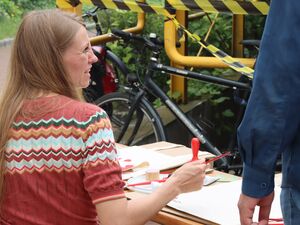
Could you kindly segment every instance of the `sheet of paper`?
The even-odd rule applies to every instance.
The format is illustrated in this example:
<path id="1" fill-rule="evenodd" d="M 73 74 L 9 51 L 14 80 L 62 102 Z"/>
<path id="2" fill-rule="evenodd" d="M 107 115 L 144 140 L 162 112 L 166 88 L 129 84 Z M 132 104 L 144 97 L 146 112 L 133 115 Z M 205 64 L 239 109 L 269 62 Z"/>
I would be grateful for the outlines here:
<path id="1" fill-rule="evenodd" d="M 157 142 L 149 144 L 143 145 L 143 148 L 150 150 L 158 151 L 162 150 L 175 148 L 178 147 L 183 147 L 184 145 L 172 143 L 164 141 L 159 141 L 161 142 Z"/>
<path id="2" fill-rule="evenodd" d="M 202 190 L 190 193 L 181 194 L 175 199 L 168 204 L 168 206 L 195 216 L 209 220 L 219 224 L 226 225 L 239 225 L 239 214 L 237 206 L 238 199 L 241 191 L 241 180 L 217 185 L 213 186 L 203 187 Z M 280 207 L 280 203 L 279 198 L 280 189 L 277 185 L 275 188 L 275 198 L 272 207 L 270 217 L 273 218 L 282 218 Z M 258 218 L 256 209 L 254 218 Z"/>
<path id="3" fill-rule="evenodd" d="M 191 160 L 191 155 L 185 155 L 171 156 L 155 151 L 143 149 L 143 147 L 137 146 L 133 146 L 131 147 L 130 147 L 118 149 L 118 157 L 123 159 L 123 161 L 130 160 L 130 162 L 141 162 L 146 161 L 148 162 L 150 167 L 159 168 L 157 169 L 163 170 L 173 168 L 181 165 Z"/>

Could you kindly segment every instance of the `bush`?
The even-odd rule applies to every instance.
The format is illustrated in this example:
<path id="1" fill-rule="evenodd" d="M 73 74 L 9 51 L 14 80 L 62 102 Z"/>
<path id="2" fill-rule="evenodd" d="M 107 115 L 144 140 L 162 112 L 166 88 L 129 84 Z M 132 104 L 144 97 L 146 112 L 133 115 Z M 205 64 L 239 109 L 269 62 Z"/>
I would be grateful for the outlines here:
<path id="1" fill-rule="evenodd" d="M 31 10 L 38 9 L 51 8 L 55 7 L 55 0 L 12 0 L 13 3 L 17 6 L 22 9 L 23 13 L 24 13 Z"/>
<path id="2" fill-rule="evenodd" d="M 24 13 L 36 9 L 51 8 L 55 8 L 55 0 L 1 0 L 0 9 L 0 28 L 1 26 L 0 40 L 1 40 L 5 38 L 10 38 L 14 36 Z"/>
<path id="3" fill-rule="evenodd" d="M 0 18 L 1 20 L 13 18 L 18 17 L 21 15 L 21 11 L 19 7 L 12 1 L 8 0 L 2 0 L 1 4 L 0 5 Z"/>

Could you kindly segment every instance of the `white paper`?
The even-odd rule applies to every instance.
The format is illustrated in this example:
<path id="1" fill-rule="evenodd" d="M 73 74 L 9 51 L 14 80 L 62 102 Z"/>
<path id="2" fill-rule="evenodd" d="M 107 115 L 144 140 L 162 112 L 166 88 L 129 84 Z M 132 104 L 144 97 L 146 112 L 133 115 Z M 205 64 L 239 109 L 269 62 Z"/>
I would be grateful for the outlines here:
<path id="1" fill-rule="evenodd" d="M 219 224 L 226 225 L 239 225 L 239 214 L 237 206 L 238 201 L 241 190 L 241 180 L 231 182 L 222 184 L 218 184 L 214 186 L 203 187 L 202 190 L 194 192 L 182 194 L 168 204 L 168 206 L 176 209 L 193 215 Z M 280 207 L 280 203 L 279 198 L 280 188 L 276 186 L 275 189 L 275 198 L 273 202 L 270 217 L 273 218 L 282 218 Z M 256 209 L 254 218 L 258 218 Z"/>
<path id="2" fill-rule="evenodd" d="M 165 154 L 161 153 L 157 151 L 148 150 L 138 146 L 133 146 L 131 147 L 130 147 L 118 149 L 118 157 L 123 158 L 131 159 L 133 163 L 134 162 L 141 162 L 146 161 L 149 163 L 150 167 L 156 168 L 160 170 L 164 170 L 180 166 L 189 161 L 192 159 L 191 155 L 169 156 Z"/>
<path id="3" fill-rule="evenodd" d="M 180 147 L 184 147 L 184 145 L 180 144 L 171 143 L 163 141 L 159 142 L 158 142 L 151 144 L 146 145 L 145 148 L 149 150 L 158 151 L 169 149 Z"/>

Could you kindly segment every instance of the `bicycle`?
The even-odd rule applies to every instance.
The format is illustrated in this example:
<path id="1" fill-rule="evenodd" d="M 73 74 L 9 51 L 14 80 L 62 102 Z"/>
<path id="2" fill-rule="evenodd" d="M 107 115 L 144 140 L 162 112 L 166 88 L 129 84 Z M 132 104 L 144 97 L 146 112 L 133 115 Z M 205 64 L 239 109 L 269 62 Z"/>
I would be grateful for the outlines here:
<path id="1" fill-rule="evenodd" d="M 104 109 L 110 117 L 116 140 L 116 142 L 128 145 L 137 145 L 142 139 L 145 144 L 145 135 L 140 132 L 141 128 L 147 131 L 147 137 L 154 136 L 156 141 L 167 141 L 165 130 L 161 119 L 157 111 L 147 99 L 147 95 L 153 95 L 161 100 L 177 118 L 180 121 L 186 126 L 193 136 L 198 138 L 205 149 L 206 150 L 216 155 L 222 154 L 219 149 L 213 145 L 203 133 L 203 130 L 200 125 L 187 116 L 153 80 L 153 76 L 156 71 L 164 73 L 169 73 L 199 80 L 249 92 L 251 88 L 251 80 L 247 78 L 242 82 L 227 79 L 199 73 L 164 65 L 159 62 L 159 55 L 161 51 L 161 47 L 157 38 L 153 37 L 149 39 L 144 37 L 118 30 L 114 30 L 111 34 L 127 42 L 132 42 L 136 48 L 138 42 L 151 52 L 147 69 L 142 83 L 141 74 L 128 74 L 127 78 L 128 84 L 125 86 L 123 91 L 106 94 L 94 102 Z M 226 169 L 230 168 L 230 162 L 224 158 L 217 163 L 218 168 Z M 233 150 L 233 155 L 231 161 L 236 157 L 237 152 Z"/>
<path id="2" fill-rule="evenodd" d="M 90 83 L 88 87 L 83 89 L 83 95 L 86 101 L 93 103 L 97 99 L 105 94 L 113 92 L 118 90 L 120 81 L 120 77 L 126 77 L 129 71 L 123 61 L 116 55 L 105 45 L 99 45 L 97 46 L 92 46 L 93 52 L 98 57 L 98 61 L 92 65 L 91 72 L 91 79 Z M 96 32 L 96 36 L 103 34 L 102 29 L 98 19 L 97 11 L 102 8 L 97 7 L 89 11 L 82 15 L 82 19 L 92 18 L 95 28 Z"/>

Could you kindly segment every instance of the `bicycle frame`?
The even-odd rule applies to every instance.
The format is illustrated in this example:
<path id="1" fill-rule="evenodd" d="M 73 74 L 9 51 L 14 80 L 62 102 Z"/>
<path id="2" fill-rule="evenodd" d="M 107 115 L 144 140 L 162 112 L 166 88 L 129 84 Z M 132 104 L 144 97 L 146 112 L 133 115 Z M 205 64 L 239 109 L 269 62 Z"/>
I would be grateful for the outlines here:
<path id="1" fill-rule="evenodd" d="M 169 109 L 188 129 L 194 136 L 198 138 L 201 142 L 207 149 L 210 152 L 219 156 L 221 153 L 216 147 L 212 145 L 209 141 L 201 132 L 198 128 L 172 100 L 162 90 L 152 79 L 152 76 L 155 71 L 164 72 L 174 74 L 181 76 L 195 79 L 229 87 L 236 89 L 237 88 L 241 89 L 250 90 L 250 85 L 245 83 L 240 82 L 203 74 L 173 67 L 157 63 L 157 57 L 159 56 L 154 53 L 154 57 L 151 57 L 145 77 L 144 87 L 158 98 L 160 98 Z M 227 159 L 223 158 L 220 167 L 224 167 L 228 166 Z"/>

